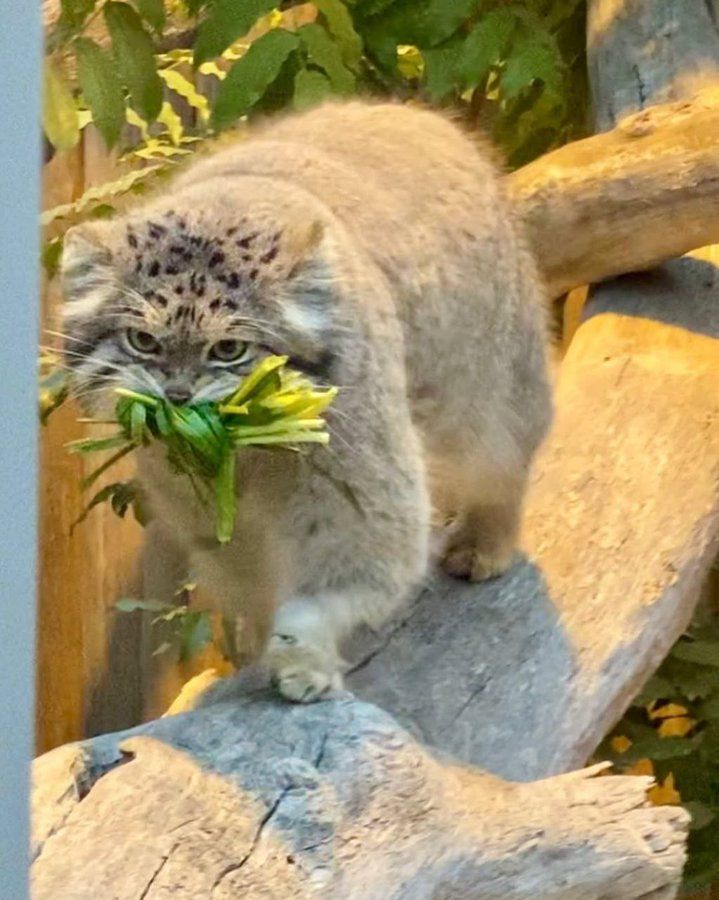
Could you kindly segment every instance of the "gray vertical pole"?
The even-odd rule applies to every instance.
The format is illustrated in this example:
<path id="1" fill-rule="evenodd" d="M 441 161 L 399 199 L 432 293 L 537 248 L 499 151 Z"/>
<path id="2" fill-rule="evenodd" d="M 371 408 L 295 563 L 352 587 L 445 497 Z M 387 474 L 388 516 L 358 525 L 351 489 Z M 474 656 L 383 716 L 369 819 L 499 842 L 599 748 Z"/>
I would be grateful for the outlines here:
<path id="1" fill-rule="evenodd" d="M 28 766 L 32 753 L 33 730 L 36 580 L 36 370 L 39 277 L 38 218 L 40 174 L 40 144 L 39 139 L 41 54 L 40 3 L 6 0 L 2 4 L 2 26 L 0 30 L 0 67 L 3 83 L 0 92 L 0 286 L 0 790 L 0 899 L 21 900 L 27 896 L 28 790 Z"/>

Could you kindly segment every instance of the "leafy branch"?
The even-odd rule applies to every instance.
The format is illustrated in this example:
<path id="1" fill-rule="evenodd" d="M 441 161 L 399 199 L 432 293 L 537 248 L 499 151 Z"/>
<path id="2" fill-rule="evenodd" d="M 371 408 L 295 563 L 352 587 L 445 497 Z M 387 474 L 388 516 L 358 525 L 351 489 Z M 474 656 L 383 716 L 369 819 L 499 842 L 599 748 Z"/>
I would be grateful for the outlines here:
<path id="1" fill-rule="evenodd" d="M 129 112 L 142 119 L 155 138 L 169 127 L 163 120 L 164 102 L 174 110 L 178 96 L 189 103 L 196 113 L 191 135 L 205 138 L 259 112 L 282 107 L 306 108 L 328 97 L 365 93 L 415 96 L 462 109 L 469 118 L 480 115 L 515 163 L 565 140 L 583 127 L 583 0 L 401 0 L 315 0 L 311 3 L 288 2 L 278 7 L 276 0 L 167 0 L 62 0 L 62 12 L 47 44 L 45 133 L 57 149 L 71 148 L 78 140 L 86 111 L 111 148 L 123 140 Z M 187 44 L 162 51 L 163 36 L 169 27 Z"/>
<path id="2" fill-rule="evenodd" d="M 141 611 L 156 614 L 151 620 L 151 625 L 169 625 L 169 640 L 162 641 L 153 652 L 154 656 L 161 655 L 171 650 L 174 645 L 178 650 L 180 663 L 187 662 L 213 640 L 213 632 L 211 615 L 207 610 L 192 610 L 189 603 L 182 604 L 164 603 L 153 600 L 140 600 L 129 598 L 124 598 L 116 601 L 115 608 L 118 612 L 127 613 Z M 189 584 L 183 586 L 178 593 L 192 593 L 194 585 Z"/>

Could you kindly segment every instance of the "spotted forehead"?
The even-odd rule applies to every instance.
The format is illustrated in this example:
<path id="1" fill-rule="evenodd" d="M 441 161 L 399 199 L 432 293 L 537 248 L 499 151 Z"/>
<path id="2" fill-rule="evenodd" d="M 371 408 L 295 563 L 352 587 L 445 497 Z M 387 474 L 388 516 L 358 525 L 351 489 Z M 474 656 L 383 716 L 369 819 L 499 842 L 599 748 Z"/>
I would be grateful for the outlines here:
<path id="1" fill-rule="evenodd" d="M 174 211 L 169 211 L 159 219 L 127 223 L 125 237 L 132 260 L 133 273 L 142 284 L 144 294 L 161 308 L 167 308 L 172 300 L 184 299 L 177 312 L 189 303 L 205 306 L 216 312 L 223 306 L 231 310 L 238 307 L 235 298 L 250 293 L 257 283 L 278 271 L 282 233 L 278 230 L 259 230 L 244 219 L 210 234 L 189 224 L 187 218 Z"/>

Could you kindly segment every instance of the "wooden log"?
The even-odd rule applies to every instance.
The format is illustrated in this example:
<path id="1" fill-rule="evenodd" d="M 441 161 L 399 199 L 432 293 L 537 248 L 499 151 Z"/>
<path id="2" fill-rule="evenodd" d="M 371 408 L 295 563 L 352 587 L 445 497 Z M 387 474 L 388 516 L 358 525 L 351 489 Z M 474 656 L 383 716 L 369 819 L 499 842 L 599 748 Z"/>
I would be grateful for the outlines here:
<path id="1" fill-rule="evenodd" d="M 649 807 L 644 796 L 651 779 L 631 777 L 596 777 L 602 766 L 527 785 L 511 785 L 456 764 L 439 762 L 380 710 L 347 696 L 309 706 L 288 707 L 275 698 L 257 694 L 219 699 L 192 713 L 166 718 L 131 732 L 53 751 L 36 762 L 34 776 L 39 813 L 34 817 L 33 899 L 117 897 L 126 900 L 222 898 L 407 898 L 583 898 L 673 897 L 683 860 L 687 815 L 681 809 Z"/>
<path id="2" fill-rule="evenodd" d="M 596 129 L 601 132 L 611 129 L 625 116 L 651 105 L 686 99 L 705 86 L 716 87 L 719 80 L 717 13 L 715 0 L 683 0 L 678 4 L 672 0 L 591 0 L 588 4 L 588 27 L 587 38 L 588 62 Z"/>
<path id="3" fill-rule="evenodd" d="M 715 216 L 719 198 L 719 88 L 710 88 L 690 99 L 652 107 L 617 121 L 612 131 L 566 145 L 507 176 L 507 183 L 552 296 L 558 296 L 577 286 L 597 282 L 620 274 L 647 269 L 695 249 L 719 241 L 719 217 Z"/>
<path id="4" fill-rule="evenodd" d="M 41 491 L 36 728 L 37 749 L 42 751 L 93 732 L 130 725 L 137 721 L 142 712 L 136 664 L 137 623 L 116 616 L 112 605 L 123 594 L 137 595 L 138 582 L 134 562 L 143 532 L 130 515 L 121 521 L 106 505 L 94 511 L 89 520 L 72 530 L 90 496 L 81 489 L 81 478 L 95 468 L 94 462 L 67 453 L 64 444 L 83 435 L 74 405 L 60 409 L 40 435 L 41 467 Z M 46 209 L 75 199 L 88 188 L 118 177 L 119 169 L 115 156 L 109 155 L 99 134 L 92 125 L 84 130 L 81 143 L 69 153 L 58 154 L 44 169 L 43 199 Z M 60 291 L 56 280 L 45 284 L 42 312 L 42 343 L 58 346 Z M 107 481 L 131 477 L 132 467 L 121 464 Z"/>

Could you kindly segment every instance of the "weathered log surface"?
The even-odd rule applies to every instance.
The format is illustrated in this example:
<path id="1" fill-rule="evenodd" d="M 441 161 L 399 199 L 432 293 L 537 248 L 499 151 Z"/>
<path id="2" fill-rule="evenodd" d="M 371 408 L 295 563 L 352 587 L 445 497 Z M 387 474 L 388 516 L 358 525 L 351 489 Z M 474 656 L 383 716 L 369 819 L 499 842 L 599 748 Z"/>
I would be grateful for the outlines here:
<path id="1" fill-rule="evenodd" d="M 625 116 L 650 105 L 685 99 L 707 85 L 716 87 L 719 80 L 719 35 L 715 0 L 591 0 L 588 4 L 588 65 L 595 110 L 595 124 L 598 131 L 608 130 Z"/>
<path id="2" fill-rule="evenodd" d="M 509 188 L 552 296 L 559 296 L 575 286 L 594 283 L 622 273 L 643 270 L 719 240 L 719 219 L 715 212 L 719 203 L 719 88 L 706 89 L 690 99 L 652 107 L 619 120 L 613 130 L 565 146 L 506 176 Z"/>
<path id="3" fill-rule="evenodd" d="M 644 798 L 650 779 L 629 777 L 591 778 L 598 768 L 526 785 L 513 785 L 432 757 L 382 711 L 347 696 L 309 706 L 288 706 L 261 693 L 225 698 L 188 714 L 162 719 L 134 731 L 52 751 L 35 762 L 35 779 L 42 784 L 41 815 L 35 817 L 33 892 L 34 900 L 80 900 L 101 897 L 135 900 L 223 898 L 297 898 L 313 896 L 362 900 L 380 898 L 563 898 L 577 900 L 673 896 L 683 861 L 687 815 L 681 809 L 649 807 Z"/>

